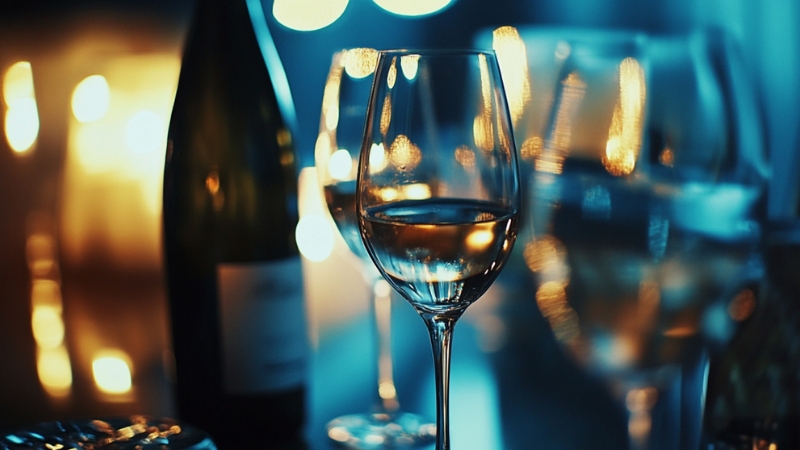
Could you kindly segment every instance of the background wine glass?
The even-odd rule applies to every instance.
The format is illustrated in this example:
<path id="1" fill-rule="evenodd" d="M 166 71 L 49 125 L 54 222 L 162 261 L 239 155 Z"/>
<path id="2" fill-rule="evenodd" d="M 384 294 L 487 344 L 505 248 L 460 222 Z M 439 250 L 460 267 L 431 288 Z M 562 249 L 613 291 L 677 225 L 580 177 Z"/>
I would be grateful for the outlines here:
<path id="1" fill-rule="evenodd" d="M 434 355 L 437 393 L 437 450 L 450 449 L 448 413 L 450 356 L 453 327 L 463 312 L 489 288 L 508 258 L 516 238 L 519 204 L 518 169 L 507 104 L 494 53 L 470 51 L 398 51 L 380 51 L 367 113 L 367 120 L 359 165 L 356 204 L 361 235 L 372 260 L 383 276 L 418 312 L 429 330 Z"/>
<path id="2" fill-rule="evenodd" d="M 352 253 L 360 259 L 365 280 L 373 287 L 372 310 L 375 317 L 377 357 L 377 398 L 373 411 L 344 415 L 331 420 L 327 425 L 329 437 L 335 442 L 354 448 L 373 448 L 387 446 L 395 448 L 420 446 L 434 441 L 435 425 L 421 416 L 401 410 L 393 379 L 393 369 L 391 343 L 391 289 L 382 278 L 367 254 L 360 237 L 356 215 L 355 202 L 357 163 L 363 134 L 367 103 L 377 56 L 377 50 L 366 48 L 355 48 L 338 52 L 333 57 L 323 96 L 320 129 L 315 151 L 317 172 L 327 206 L 341 235 Z"/>
<path id="3" fill-rule="evenodd" d="M 536 302 L 561 343 L 582 367 L 606 380 L 629 414 L 630 448 L 650 448 L 651 411 L 663 387 L 709 342 L 723 343 L 730 335 L 728 306 L 755 298 L 749 287 L 760 275 L 757 247 L 764 193 L 763 142 L 753 99 L 747 92 L 731 41 L 717 32 L 700 32 L 678 36 L 611 33 L 573 36 L 559 46 L 561 66 L 545 131 L 531 153 L 528 203 L 524 220 L 525 260 L 537 280 Z"/>

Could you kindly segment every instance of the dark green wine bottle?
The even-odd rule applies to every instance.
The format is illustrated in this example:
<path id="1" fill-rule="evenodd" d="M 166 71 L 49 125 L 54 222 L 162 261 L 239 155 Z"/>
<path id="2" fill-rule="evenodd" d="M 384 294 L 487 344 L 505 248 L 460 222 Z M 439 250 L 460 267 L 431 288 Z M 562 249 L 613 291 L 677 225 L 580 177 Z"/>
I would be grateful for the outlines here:
<path id="1" fill-rule="evenodd" d="M 307 345 L 300 259 L 294 237 L 297 220 L 297 176 L 290 129 L 281 100 L 286 91 L 276 89 L 265 59 L 265 22 L 251 22 L 252 0 L 198 0 L 185 46 L 180 76 L 169 128 L 164 178 L 163 215 L 165 262 L 175 367 L 177 414 L 184 421 L 208 431 L 221 450 L 252 448 L 288 449 L 301 447 L 304 422 Z"/>

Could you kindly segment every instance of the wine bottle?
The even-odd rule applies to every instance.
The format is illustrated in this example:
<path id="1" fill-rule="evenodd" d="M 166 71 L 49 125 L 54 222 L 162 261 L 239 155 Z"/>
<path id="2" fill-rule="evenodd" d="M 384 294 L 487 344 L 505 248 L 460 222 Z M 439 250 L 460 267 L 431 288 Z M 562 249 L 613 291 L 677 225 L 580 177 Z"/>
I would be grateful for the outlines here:
<path id="1" fill-rule="evenodd" d="M 290 449 L 302 448 L 302 430 L 304 422 L 307 345 L 300 261 L 293 233 L 297 222 L 297 173 L 292 146 L 290 123 L 285 114 L 285 89 L 276 89 L 265 57 L 264 22 L 252 22 L 252 9 L 259 0 L 197 0 L 185 46 L 181 70 L 169 128 L 164 177 L 163 208 L 164 252 L 175 368 L 177 412 L 179 419 L 208 431 L 221 450 L 252 448 Z"/>

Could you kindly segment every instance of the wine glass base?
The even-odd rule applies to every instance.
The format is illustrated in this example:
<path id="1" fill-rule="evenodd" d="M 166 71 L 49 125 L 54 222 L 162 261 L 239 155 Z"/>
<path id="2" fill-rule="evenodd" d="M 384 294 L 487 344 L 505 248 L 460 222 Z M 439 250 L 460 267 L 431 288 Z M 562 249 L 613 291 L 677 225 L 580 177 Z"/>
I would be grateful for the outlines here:
<path id="1" fill-rule="evenodd" d="M 397 413 L 378 413 L 356 414 L 341 416 L 330 421 L 327 425 L 328 437 L 337 445 L 344 448 L 361 449 L 396 448 L 412 448 L 432 444 L 436 438 L 436 425 L 415 414 L 399 412 Z"/>

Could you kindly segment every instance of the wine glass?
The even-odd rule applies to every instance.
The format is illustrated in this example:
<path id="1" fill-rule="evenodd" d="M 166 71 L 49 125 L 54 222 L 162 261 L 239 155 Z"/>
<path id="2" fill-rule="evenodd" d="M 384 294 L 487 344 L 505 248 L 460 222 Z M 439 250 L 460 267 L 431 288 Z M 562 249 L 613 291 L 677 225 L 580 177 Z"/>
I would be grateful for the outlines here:
<path id="1" fill-rule="evenodd" d="M 358 173 L 356 204 L 361 235 L 370 257 L 382 275 L 419 313 L 429 331 L 434 356 L 437 399 L 436 449 L 450 449 L 448 413 L 451 345 L 454 326 L 464 311 L 488 289 L 506 262 L 516 238 L 520 199 L 517 158 L 504 91 L 494 53 L 468 50 L 393 50 L 379 53 L 368 109 Z"/>
<path id="2" fill-rule="evenodd" d="M 419 415 L 401 410 L 393 379 L 393 364 L 391 346 L 391 289 L 372 263 L 362 243 L 358 228 L 355 204 L 357 164 L 363 133 L 367 104 L 378 51 L 368 48 L 355 48 L 341 51 L 334 54 L 324 90 L 319 133 L 315 150 L 317 172 L 327 206 L 341 235 L 353 255 L 360 259 L 364 279 L 373 288 L 372 309 L 376 330 L 377 364 L 377 396 L 373 411 L 339 416 L 327 423 L 328 434 L 332 441 L 353 448 L 374 448 L 386 446 L 394 448 L 415 447 L 431 443 L 435 437 L 435 425 Z"/>
<path id="3" fill-rule="evenodd" d="M 721 32 L 700 31 L 687 34 L 658 36 L 624 32 L 573 36 L 559 45 L 560 68 L 550 113 L 538 146 L 531 154 L 523 235 L 525 261 L 537 279 L 536 303 L 561 343 L 581 366 L 608 382 L 612 392 L 628 412 L 629 439 L 632 450 L 658 447 L 649 441 L 653 409 L 661 392 L 710 342 L 721 346 L 731 335 L 734 305 L 755 300 L 753 286 L 761 275 L 758 252 L 766 176 L 761 129 L 753 98 L 747 91 L 732 42 Z"/>

